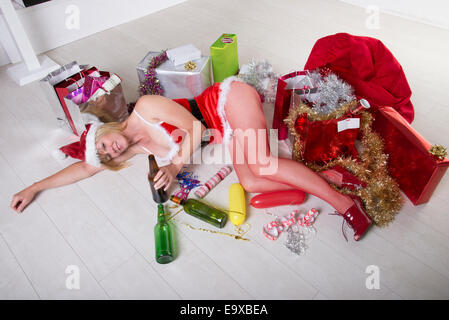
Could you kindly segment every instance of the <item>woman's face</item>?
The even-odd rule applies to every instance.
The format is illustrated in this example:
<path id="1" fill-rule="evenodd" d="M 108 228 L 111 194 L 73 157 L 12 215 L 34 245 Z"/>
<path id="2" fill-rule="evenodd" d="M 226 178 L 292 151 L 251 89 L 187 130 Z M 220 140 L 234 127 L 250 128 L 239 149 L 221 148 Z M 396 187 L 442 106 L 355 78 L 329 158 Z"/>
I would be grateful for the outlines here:
<path id="1" fill-rule="evenodd" d="M 121 134 L 116 132 L 110 132 L 101 136 L 98 140 L 96 144 L 97 152 L 102 155 L 105 155 L 108 159 L 112 159 L 117 157 L 121 154 L 128 148 L 129 144 L 128 140 Z"/>

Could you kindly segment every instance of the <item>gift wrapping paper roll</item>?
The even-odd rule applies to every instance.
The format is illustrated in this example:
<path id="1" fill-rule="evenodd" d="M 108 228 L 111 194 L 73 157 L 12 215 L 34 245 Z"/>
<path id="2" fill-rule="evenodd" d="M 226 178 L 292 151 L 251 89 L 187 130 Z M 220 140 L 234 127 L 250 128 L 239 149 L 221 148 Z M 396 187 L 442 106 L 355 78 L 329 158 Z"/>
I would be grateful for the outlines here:
<path id="1" fill-rule="evenodd" d="M 215 174 L 215 175 L 208 180 L 205 184 L 195 191 L 195 195 L 196 195 L 201 198 L 202 198 L 211 190 L 221 181 L 228 175 L 232 172 L 232 168 L 230 166 L 226 166 L 222 168 Z"/>

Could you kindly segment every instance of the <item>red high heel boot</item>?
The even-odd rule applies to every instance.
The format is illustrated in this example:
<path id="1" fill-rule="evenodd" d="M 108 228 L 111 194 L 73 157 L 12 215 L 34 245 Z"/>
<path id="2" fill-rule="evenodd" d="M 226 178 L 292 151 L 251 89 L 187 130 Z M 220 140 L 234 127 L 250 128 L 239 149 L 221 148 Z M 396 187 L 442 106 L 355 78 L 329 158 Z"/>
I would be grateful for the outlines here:
<path id="1" fill-rule="evenodd" d="M 363 207 L 363 205 L 359 197 L 350 195 L 354 203 L 344 214 L 338 213 L 343 216 L 345 220 L 354 231 L 354 236 L 355 242 L 359 240 L 367 230 L 372 223 L 372 219 L 367 215 Z M 345 233 L 343 232 L 343 233 L 347 241 Z"/>

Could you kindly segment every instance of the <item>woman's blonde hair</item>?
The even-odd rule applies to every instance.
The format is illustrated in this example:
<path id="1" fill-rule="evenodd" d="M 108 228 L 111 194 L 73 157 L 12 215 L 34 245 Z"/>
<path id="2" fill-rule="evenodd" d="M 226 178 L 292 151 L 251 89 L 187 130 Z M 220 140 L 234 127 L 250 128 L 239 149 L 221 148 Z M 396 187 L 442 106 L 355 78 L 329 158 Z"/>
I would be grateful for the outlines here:
<path id="1" fill-rule="evenodd" d="M 87 106 L 80 112 L 87 113 L 88 113 L 96 116 L 101 122 L 106 123 L 113 122 L 117 120 L 107 111 L 99 106 L 97 102 L 92 101 L 87 104 Z"/>
<path id="2" fill-rule="evenodd" d="M 115 122 L 108 122 L 99 127 L 96 132 L 95 140 L 96 144 L 100 138 L 104 135 L 108 133 L 118 133 L 122 134 L 123 130 L 126 128 L 126 124 L 124 127 L 123 123 Z M 108 158 L 105 154 L 98 154 L 100 161 L 104 166 L 110 170 L 117 171 L 129 166 L 127 162 L 116 163 L 113 159 Z"/>

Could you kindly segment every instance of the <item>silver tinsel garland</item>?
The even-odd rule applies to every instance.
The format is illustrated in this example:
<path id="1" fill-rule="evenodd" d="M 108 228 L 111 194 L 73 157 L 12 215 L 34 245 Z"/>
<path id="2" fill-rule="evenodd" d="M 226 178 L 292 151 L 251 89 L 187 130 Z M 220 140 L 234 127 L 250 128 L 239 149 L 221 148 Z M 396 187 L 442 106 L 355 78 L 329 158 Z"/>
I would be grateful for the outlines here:
<path id="1" fill-rule="evenodd" d="M 261 61 L 256 61 L 253 57 L 249 63 L 242 66 L 238 75 L 243 81 L 252 86 L 256 89 L 262 98 L 263 102 L 274 102 L 276 93 L 277 81 L 278 75 L 273 72 L 273 69 L 271 64 L 265 60 Z"/>
<path id="2" fill-rule="evenodd" d="M 293 228 L 289 228 L 288 231 L 287 239 L 285 243 L 286 248 L 287 248 L 292 252 L 298 255 L 300 255 L 304 254 L 308 247 L 306 243 L 305 235 L 301 232 L 296 232 L 291 229 Z"/>
<path id="3" fill-rule="evenodd" d="M 312 226 L 308 227 L 304 227 L 298 228 L 290 227 L 287 231 L 287 239 L 285 243 L 286 248 L 287 248 L 293 253 L 299 255 L 303 255 L 309 247 L 308 248 L 307 242 L 311 237 L 316 235 L 316 229 Z"/>
<path id="4" fill-rule="evenodd" d="M 321 77 L 319 71 L 314 71 L 309 74 L 312 81 L 318 88 L 318 92 L 313 101 L 308 101 L 312 103 L 315 111 L 320 114 L 329 114 L 339 108 L 340 104 L 349 102 L 354 100 L 353 89 L 349 84 L 339 78 L 336 74 L 330 73 L 325 77 Z M 302 96 L 307 100 L 307 95 Z"/>

